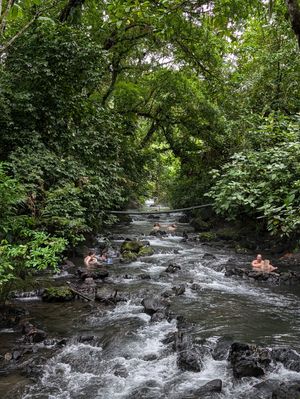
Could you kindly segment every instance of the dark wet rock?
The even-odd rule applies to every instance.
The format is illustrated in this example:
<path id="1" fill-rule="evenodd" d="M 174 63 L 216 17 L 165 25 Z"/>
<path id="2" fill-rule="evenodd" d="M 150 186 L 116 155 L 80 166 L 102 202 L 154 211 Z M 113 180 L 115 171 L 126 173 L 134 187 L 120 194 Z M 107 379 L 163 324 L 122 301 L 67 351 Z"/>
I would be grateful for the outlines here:
<path id="1" fill-rule="evenodd" d="M 160 295 L 164 298 L 168 298 L 174 296 L 174 291 L 170 290 L 167 290 L 165 291 Z"/>
<path id="2" fill-rule="evenodd" d="M 175 264 L 169 264 L 165 271 L 167 273 L 175 273 L 179 270 L 181 270 L 181 267 Z"/>
<path id="3" fill-rule="evenodd" d="M 205 221 L 200 217 L 195 217 L 197 218 L 193 218 L 190 222 L 191 226 L 194 227 L 195 231 L 197 232 L 201 232 L 209 230 L 210 226 L 210 224 L 206 221 Z"/>
<path id="4" fill-rule="evenodd" d="M 153 314 L 152 314 L 151 318 L 151 322 L 159 322 L 163 321 L 166 317 L 166 311 L 164 310 L 160 310 L 158 311 Z"/>
<path id="5" fill-rule="evenodd" d="M 43 375 L 44 366 L 47 360 L 46 358 L 40 358 L 38 359 L 30 359 L 29 361 L 22 365 L 21 372 L 22 375 L 24 375 L 34 381 L 35 381 Z"/>
<path id="6" fill-rule="evenodd" d="M 19 360 L 21 358 L 22 354 L 22 352 L 18 350 L 14 350 L 16 351 L 13 351 L 12 356 L 13 360 Z"/>
<path id="7" fill-rule="evenodd" d="M 284 382 L 278 380 L 274 380 L 270 379 L 262 382 L 258 384 L 254 385 L 253 390 L 249 395 L 249 393 L 245 394 L 242 399 L 261 399 L 259 398 L 268 399 L 299 399 L 300 395 L 300 380 L 295 380 Z"/>
<path id="8" fill-rule="evenodd" d="M 181 398 L 182 399 L 211 399 L 218 396 L 214 396 L 214 393 L 220 393 L 222 390 L 222 380 L 218 379 L 217 379 L 210 381 L 204 385 L 197 389 L 189 392 L 188 394 Z"/>
<path id="9" fill-rule="evenodd" d="M 233 374 L 235 378 L 250 377 L 259 377 L 265 374 L 265 370 L 267 369 L 271 362 L 271 352 L 267 349 L 261 348 L 251 345 L 240 343 L 232 343 L 229 354 L 228 359 L 231 364 L 233 370 Z"/>
<path id="10" fill-rule="evenodd" d="M 172 288 L 172 289 L 176 296 L 179 296 L 184 294 L 185 292 L 185 286 L 186 285 L 182 284 L 181 285 L 173 287 Z"/>
<path id="11" fill-rule="evenodd" d="M 164 303 L 162 302 L 160 298 L 156 297 L 147 297 L 142 300 L 142 304 L 144 308 L 144 312 L 150 315 L 151 316 L 155 313 L 159 311 L 164 311 L 166 307 Z"/>
<path id="12" fill-rule="evenodd" d="M 178 223 L 189 223 L 190 221 L 190 216 L 186 214 L 184 214 L 178 218 Z"/>
<path id="13" fill-rule="evenodd" d="M 73 262 L 69 260 L 65 260 L 63 266 L 62 264 L 62 269 L 65 270 L 72 268 L 75 268 L 76 267 L 74 263 Z"/>
<path id="14" fill-rule="evenodd" d="M 123 294 L 119 293 L 119 291 L 117 290 L 113 290 L 109 287 L 103 287 L 100 289 L 98 288 L 95 296 L 95 300 L 102 303 L 106 305 L 114 305 L 120 302 L 125 302 L 129 299 Z"/>
<path id="15" fill-rule="evenodd" d="M 96 337 L 93 335 L 88 335 L 86 336 L 79 336 L 78 338 L 78 342 L 81 343 L 92 343 L 94 342 Z"/>
<path id="16" fill-rule="evenodd" d="M 88 278 L 91 278 L 95 280 L 103 280 L 109 276 L 109 274 L 108 270 L 102 267 L 97 267 L 97 269 L 93 270 L 89 270 L 85 268 L 78 269 L 77 272 L 81 280 L 83 280 L 83 281 Z"/>
<path id="17" fill-rule="evenodd" d="M 159 237 L 166 236 L 167 234 L 167 232 L 162 230 L 158 230 L 158 231 L 153 230 L 148 234 L 151 236 Z"/>
<path id="18" fill-rule="evenodd" d="M 234 341 L 230 338 L 225 337 L 221 337 L 217 342 L 215 346 L 212 351 L 212 355 L 213 359 L 218 361 L 221 360 L 226 360 L 228 357 L 229 351 L 233 342 Z"/>
<path id="19" fill-rule="evenodd" d="M 25 336 L 25 341 L 27 342 L 34 343 L 38 343 L 44 341 L 47 337 L 47 335 L 45 331 L 38 329 L 35 327 L 33 327 Z"/>
<path id="20" fill-rule="evenodd" d="M 124 378 L 127 378 L 129 374 L 125 366 L 126 365 L 121 364 L 117 364 L 113 366 L 112 373 L 116 376 Z"/>
<path id="21" fill-rule="evenodd" d="M 151 278 L 152 277 L 148 274 L 144 273 L 140 274 L 139 273 L 138 277 L 143 280 L 150 280 Z"/>
<path id="22" fill-rule="evenodd" d="M 23 317 L 28 315 L 28 311 L 24 309 L 17 307 L 6 307 L 2 306 L 4 307 L 0 307 L 0 328 L 12 328 L 18 325 L 22 319 Z"/>
<path id="23" fill-rule="evenodd" d="M 300 372 L 300 355 L 295 351 L 289 348 L 280 348 L 276 349 L 273 349 L 272 353 L 272 357 L 275 361 L 280 362 L 284 365 L 284 367 L 288 369 L 293 371 Z"/>
<path id="24" fill-rule="evenodd" d="M 194 283 L 192 283 L 191 288 L 190 286 L 191 290 L 196 291 L 200 291 L 201 289 L 201 288 L 200 284 Z"/>
<path id="25" fill-rule="evenodd" d="M 70 301 L 74 299 L 74 293 L 67 287 L 53 287 L 49 288 L 46 288 L 43 293 L 42 298 L 43 302 L 65 302 Z"/>
<path id="26" fill-rule="evenodd" d="M 155 354 L 148 354 L 144 356 L 143 359 L 143 360 L 148 361 L 152 361 L 157 360 L 158 356 Z"/>
<path id="27" fill-rule="evenodd" d="M 209 253 L 205 253 L 202 257 L 203 260 L 208 261 L 215 260 L 218 258 L 213 254 Z"/>
<path id="28" fill-rule="evenodd" d="M 282 285 L 300 284 L 300 272 L 296 272 L 292 271 L 282 272 L 278 271 L 269 273 L 261 271 L 257 271 L 253 270 L 249 267 L 243 267 L 230 264 L 225 265 L 225 276 L 228 277 L 234 277 L 234 276 L 253 281 L 261 282 L 265 282 L 273 285 L 284 284 Z"/>
<path id="29" fill-rule="evenodd" d="M 177 353 L 177 364 L 180 369 L 184 371 L 189 371 L 200 372 L 203 366 L 202 360 L 204 355 L 203 349 L 199 346 L 194 344 L 190 336 L 180 331 L 174 335 L 175 337 L 174 346 Z"/>

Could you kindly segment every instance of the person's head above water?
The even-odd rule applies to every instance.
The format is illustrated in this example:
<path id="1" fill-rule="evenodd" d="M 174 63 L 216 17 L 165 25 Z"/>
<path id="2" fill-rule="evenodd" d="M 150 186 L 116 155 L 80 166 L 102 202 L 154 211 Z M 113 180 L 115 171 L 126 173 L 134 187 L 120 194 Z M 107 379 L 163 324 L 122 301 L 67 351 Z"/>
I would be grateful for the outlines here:
<path id="1" fill-rule="evenodd" d="M 260 262 L 262 261 L 262 256 L 263 255 L 259 254 L 256 256 L 256 260 Z"/>

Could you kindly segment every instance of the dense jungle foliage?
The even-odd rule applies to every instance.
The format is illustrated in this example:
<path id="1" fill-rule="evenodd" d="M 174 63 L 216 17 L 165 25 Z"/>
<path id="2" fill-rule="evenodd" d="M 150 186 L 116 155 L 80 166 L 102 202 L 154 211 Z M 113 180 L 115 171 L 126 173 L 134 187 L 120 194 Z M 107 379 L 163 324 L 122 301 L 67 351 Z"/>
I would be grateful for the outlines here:
<path id="1" fill-rule="evenodd" d="M 214 201 L 215 211 L 228 219 L 259 218 L 261 225 L 277 236 L 298 236 L 300 220 L 299 199 L 300 188 L 299 143 L 300 126 L 300 9 L 298 0 L 190 0 L 158 0 L 154 1 L 116 0 L 0 0 L 0 281 L 3 290 L 14 278 L 21 278 L 37 269 L 55 268 L 62 253 L 80 242 L 88 232 L 96 232 L 115 221 L 107 210 L 124 208 L 133 201 L 138 202 L 152 195 L 175 206 L 189 206 Z"/>

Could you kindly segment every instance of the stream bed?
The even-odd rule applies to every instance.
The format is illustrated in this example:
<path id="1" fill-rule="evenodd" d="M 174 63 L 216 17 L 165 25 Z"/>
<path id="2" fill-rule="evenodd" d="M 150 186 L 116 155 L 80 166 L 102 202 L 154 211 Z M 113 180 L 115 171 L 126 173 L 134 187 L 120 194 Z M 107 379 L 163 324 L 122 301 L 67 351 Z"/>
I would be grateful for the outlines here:
<path id="1" fill-rule="evenodd" d="M 250 396 L 254 385 L 261 382 L 262 378 L 250 377 L 235 380 L 227 360 L 215 360 L 208 351 L 204 354 L 202 370 L 198 372 L 179 369 L 176 352 L 165 342 L 171 334 L 177 331 L 177 317 L 182 317 L 191 326 L 190 330 L 194 340 L 205 342 L 205 346 L 213 348 L 219 340 L 225 338 L 232 341 L 259 345 L 263 347 L 288 347 L 300 353 L 300 287 L 272 286 L 224 276 L 224 267 L 231 259 L 250 264 L 250 255 L 237 255 L 228 248 L 207 246 L 199 243 L 185 242 L 182 238 L 183 231 L 189 231 L 189 225 L 179 224 L 175 234 L 164 237 L 148 236 L 154 220 L 136 217 L 129 226 L 118 226 L 114 234 L 124 237 L 148 240 L 155 251 L 154 255 L 141 258 L 128 264 L 115 263 L 108 266 L 110 274 L 107 284 L 125 295 L 129 299 L 114 306 L 107 306 L 79 301 L 60 304 L 47 304 L 36 298 L 24 301 L 19 305 L 28 309 L 30 314 L 51 337 L 67 338 L 67 344 L 52 355 L 46 348 L 40 358 L 42 373 L 37 381 L 33 382 L 17 373 L 0 377 L 0 396 L 9 399 L 159 399 L 183 399 L 191 397 L 189 393 L 214 379 L 223 380 L 222 392 L 212 394 L 212 398 L 238 399 Z M 184 283 L 185 289 L 183 295 L 169 297 L 170 310 L 176 317 L 155 322 L 150 321 L 151 316 L 145 313 L 141 302 L 145 297 L 158 296 Z M 300 373 L 285 368 L 281 363 L 264 376 L 263 380 L 269 379 L 283 381 L 300 380 Z M 17 335 L 11 330 L 0 331 L 1 353 L 5 353 L 5 348 Z M 170 263 L 178 265 L 182 268 L 172 275 L 164 272 Z M 159 218 L 161 223 L 166 225 L 175 221 L 178 215 L 171 215 Z M 121 243 L 122 239 L 114 241 L 117 246 Z M 94 337 L 90 341 L 81 337 Z M 148 274 L 148 279 L 140 277 Z"/>

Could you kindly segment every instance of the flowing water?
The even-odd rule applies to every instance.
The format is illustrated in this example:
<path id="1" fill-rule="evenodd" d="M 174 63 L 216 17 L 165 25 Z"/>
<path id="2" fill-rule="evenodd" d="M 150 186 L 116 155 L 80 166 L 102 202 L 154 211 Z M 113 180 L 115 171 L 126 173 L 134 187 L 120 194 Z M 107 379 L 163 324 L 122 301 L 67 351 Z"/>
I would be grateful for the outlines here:
<path id="1" fill-rule="evenodd" d="M 150 323 L 150 316 L 144 313 L 141 301 L 145 296 L 159 295 L 163 292 L 184 283 L 186 287 L 184 295 L 171 298 L 171 310 L 177 315 L 181 315 L 189 322 L 194 323 L 193 333 L 195 338 L 205 339 L 205 345 L 213 347 L 220 337 L 230 337 L 236 341 L 260 344 L 264 346 L 290 346 L 300 352 L 299 289 L 275 287 L 224 277 L 224 265 L 235 255 L 229 250 L 182 242 L 182 232 L 189 227 L 180 223 L 175 236 L 159 238 L 148 236 L 153 220 L 136 218 L 129 226 L 119 227 L 117 233 L 125 237 L 147 239 L 155 250 L 155 254 L 128 264 L 109 265 L 112 279 L 112 289 L 117 288 L 128 295 L 129 301 L 119 303 L 116 307 L 92 306 L 81 302 L 48 305 L 35 301 L 26 303 L 34 317 L 54 336 L 66 336 L 70 338 L 66 346 L 44 362 L 43 375 L 37 383 L 30 384 L 15 398 L 32 399 L 127 399 L 134 398 L 159 399 L 164 398 L 181 399 L 191 390 L 199 387 L 212 379 L 220 378 L 223 382 L 223 394 L 226 399 L 237 399 L 259 381 L 254 378 L 244 379 L 238 383 L 234 382 L 226 361 L 216 361 L 209 355 L 205 358 L 203 371 L 197 373 L 179 370 L 176 363 L 176 354 L 171 347 L 163 343 L 163 339 L 176 330 L 176 320 Z M 300 379 L 300 375 L 278 366 L 274 372 L 266 377 L 282 380 Z M 180 265 L 182 269 L 177 273 L 169 275 L 162 274 L 170 262 Z M 80 342 L 78 336 L 91 335 L 97 337 L 96 343 Z M 175 214 L 159 221 L 166 224 L 175 221 Z M 139 277 L 141 273 L 149 274 L 152 279 L 144 280 Z M 249 258 L 239 255 L 239 261 L 248 262 Z M 192 282 L 200 286 L 197 291 L 192 290 Z"/>

